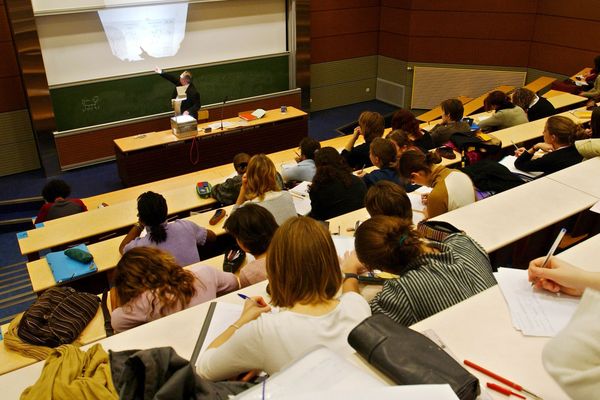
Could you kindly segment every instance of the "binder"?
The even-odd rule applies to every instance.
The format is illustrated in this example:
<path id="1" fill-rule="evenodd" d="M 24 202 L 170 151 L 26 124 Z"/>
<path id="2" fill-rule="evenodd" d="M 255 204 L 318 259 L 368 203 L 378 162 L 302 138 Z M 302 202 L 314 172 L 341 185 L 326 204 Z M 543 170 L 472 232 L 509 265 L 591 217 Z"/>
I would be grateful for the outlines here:
<path id="1" fill-rule="evenodd" d="M 60 283 L 72 280 L 97 272 L 97 267 L 93 260 L 89 263 L 85 264 L 70 258 L 64 254 L 64 251 L 47 253 L 46 259 L 50 267 L 56 282 Z M 73 247 L 89 252 L 88 248 L 84 243 Z"/>

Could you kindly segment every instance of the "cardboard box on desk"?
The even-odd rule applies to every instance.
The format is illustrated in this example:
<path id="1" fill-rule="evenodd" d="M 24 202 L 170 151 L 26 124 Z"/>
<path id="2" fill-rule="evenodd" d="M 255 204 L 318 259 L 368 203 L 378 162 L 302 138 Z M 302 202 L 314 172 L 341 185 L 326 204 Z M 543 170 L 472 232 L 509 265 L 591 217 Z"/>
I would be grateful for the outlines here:
<path id="1" fill-rule="evenodd" d="M 186 138 L 193 137 L 197 135 L 197 126 L 198 124 L 196 119 L 189 115 L 179 115 L 171 118 L 171 127 L 174 135 L 179 138 Z"/>

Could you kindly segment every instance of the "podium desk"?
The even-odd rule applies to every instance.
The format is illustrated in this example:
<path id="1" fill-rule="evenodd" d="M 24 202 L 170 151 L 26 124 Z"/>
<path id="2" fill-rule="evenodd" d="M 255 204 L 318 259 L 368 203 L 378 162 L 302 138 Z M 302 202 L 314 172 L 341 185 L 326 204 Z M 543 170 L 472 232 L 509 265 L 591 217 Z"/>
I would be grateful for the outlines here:
<path id="1" fill-rule="evenodd" d="M 251 154 L 273 152 L 297 146 L 301 139 L 307 135 L 308 129 L 307 113 L 289 106 L 286 113 L 281 113 L 280 109 L 268 110 L 263 118 L 252 121 L 246 121 L 238 117 L 223 120 L 224 129 L 214 129 L 209 133 L 205 133 L 205 129 L 212 125 L 218 124 L 218 120 L 198 125 L 198 132 L 195 137 L 179 139 L 170 130 L 150 133 L 114 140 L 118 173 L 124 185 L 132 186 L 229 163 L 237 153 L 244 152 Z"/>

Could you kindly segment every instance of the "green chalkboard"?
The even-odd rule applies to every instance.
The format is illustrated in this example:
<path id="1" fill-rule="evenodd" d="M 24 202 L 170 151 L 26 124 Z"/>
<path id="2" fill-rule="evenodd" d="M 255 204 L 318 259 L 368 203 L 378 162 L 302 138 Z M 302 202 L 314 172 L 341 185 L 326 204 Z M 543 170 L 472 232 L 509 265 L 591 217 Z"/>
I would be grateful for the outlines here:
<path id="1" fill-rule="evenodd" d="M 62 131 L 160 113 L 171 110 L 170 96 L 173 90 L 173 85 L 156 74 L 148 75 L 52 89 L 50 91 L 58 130 Z M 232 100 L 287 90 L 289 85 L 288 55 L 281 55 L 260 59 L 235 62 L 192 69 L 194 84 L 201 94 L 201 100 L 203 105 L 221 102 L 225 97 Z M 182 71 L 174 71 L 178 74 Z"/>

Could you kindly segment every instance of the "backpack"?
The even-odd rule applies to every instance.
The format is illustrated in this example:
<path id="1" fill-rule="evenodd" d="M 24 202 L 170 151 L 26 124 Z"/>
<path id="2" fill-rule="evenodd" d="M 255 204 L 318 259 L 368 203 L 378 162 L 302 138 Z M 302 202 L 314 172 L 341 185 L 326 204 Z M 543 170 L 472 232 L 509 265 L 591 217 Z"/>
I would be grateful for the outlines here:
<path id="1" fill-rule="evenodd" d="M 74 289 L 69 287 L 54 287 L 45 291 L 23 315 L 18 328 L 18 335 L 20 339 L 29 344 L 51 347 L 72 343 L 94 317 L 97 312 L 100 301 L 99 297 L 88 293 L 78 292 Z"/>

